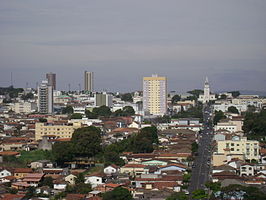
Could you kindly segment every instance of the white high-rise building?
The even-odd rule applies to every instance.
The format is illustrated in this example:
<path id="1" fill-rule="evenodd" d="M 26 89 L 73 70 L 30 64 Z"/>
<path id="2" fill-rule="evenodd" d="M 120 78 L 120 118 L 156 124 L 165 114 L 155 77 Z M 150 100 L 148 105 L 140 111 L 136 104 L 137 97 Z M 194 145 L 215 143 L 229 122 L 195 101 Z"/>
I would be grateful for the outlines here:
<path id="1" fill-rule="evenodd" d="M 86 91 L 93 92 L 94 88 L 94 76 L 93 72 L 89 72 L 85 71 L 84 74 L 84 90 Z"/>
<path id="2" fill-rule="evenodd" d="M 154 115 L 162 115 L 166 114 L 167 110 L 167 81 L 166 77 L 158 77 L 158 75 L 152 75 L 152 77 L 144 77 L 143 80 L 143 108 L 145 113 L 148 113 Z"/>
<path id="3" fill-rule="evenodd" d="M 210 88 L 208 79 L 207 76 L 204 84 L 204 93 L 203 95 L 199 95 L 199 97 L 198 101 L 201 101 L 202 103 L 206 103 L 212 100 L 216 100 L 215 95 L 210 93 Z"/>
<path id="4" fill-rule="evenodd" d="M 53 113 L 53 86 L 48 84 L 48 82 L 49 81 L 45 80 L 39 85 L 38 90 L 38 109 L 39 113 L 46 114 L 48 113 L 49 114 Z"/>

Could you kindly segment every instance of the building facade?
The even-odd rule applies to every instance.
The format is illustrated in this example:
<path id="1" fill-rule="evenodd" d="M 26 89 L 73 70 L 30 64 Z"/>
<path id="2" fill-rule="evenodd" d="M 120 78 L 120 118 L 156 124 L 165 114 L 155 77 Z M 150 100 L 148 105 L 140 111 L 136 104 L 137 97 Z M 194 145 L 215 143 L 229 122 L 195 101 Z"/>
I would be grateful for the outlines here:
<path id="1" fill-rule="evenodd" d="M 103 106 L 112 107 L 113 103 L 113 96 L 111 94 L 107 94 L 106 92 L 102 93 L 96 93 L 95 96 L 95 106 L 98 107 Z"/>
<path id="2" fill-rule="evenodd" d="M 259 152 L 259 142 L 255 140 L 247 140 L 247 138 L 245 137 L 238 137 L 236 136 L 232 138 L 232 140 L 217 141 L 217 148 L 218 146 L 217 153 L 220 154 L 224 154 L 228 153 L 233 154 L 243 154 L 245 159 L 248 160 L 253 160 L 251 159 L 258 160 L 259 160 L 260 157 Z"/>
<path id="3" fill-rule="evenodd" d="M 81 128 L 81 123 L 77 122 L 75 122 L 67 124 L 59 124 L 41 123 L 39 122 L 35 124 L 35 140 L 41 140 L 43 136 L 46 136 L 51 135 L 55 137 L 64 138 L 72 138 L 72 134 L 73 134 L 75 129 L 80 128 Z"/>
<path id="4" fill-rule="evenodd" d="M 157 75 L 152 75 L 152 77 L 144 77 L 143 80 L 143 108 L 145 113 L 155 115 L 162 115 L 166 114 L 167 110 L 167 81 L 166 77 L 160 77 Z"/>
<path id="5" fill-rule="evenodd" d="M 84 90 L 86 91 L 93 92 L 94 88 L 94 73 L 92 72 L 85 71 L 84 74 Z"/>
<path id="6" fill-rule="evenodd" d="M 56 90 L 56 74 L 51 72 L 46 74 L 46 78 L 48 81 L 48 85 L 51 86 L 52 86 L 53 90 Z"/>
<path id="7" fill-rule="evenodd" d="M 51 114 L 53 111 L 53 87 L 49 85 L 47 80 L 43 81 L 42 82 L 38 88 L 38 112 L 44 114 Z"/>

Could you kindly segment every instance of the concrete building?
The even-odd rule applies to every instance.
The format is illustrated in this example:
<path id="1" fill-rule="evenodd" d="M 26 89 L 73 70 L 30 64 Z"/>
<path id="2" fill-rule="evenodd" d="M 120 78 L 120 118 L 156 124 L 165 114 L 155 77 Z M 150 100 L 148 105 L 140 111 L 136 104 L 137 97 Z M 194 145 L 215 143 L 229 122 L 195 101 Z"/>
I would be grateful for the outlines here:
<path id="1" fill-rule="evenodd" d="M 53 87 L 49 85 L 47 80 L 45 80 L 39 85 L 38 90 L 38 112 L 41 113 L 45 114 L 47 113 L 49 114 L 53 112 Z"/>
<path id="2" fill-rule="evenodd" d="M 204 94 L 199 95 L 199 97 L 198 101 L 199 101 L 203 103 L 208 103 L 209 101 L 216 100 L 215 95 L 210 93 L 210 88 L 208 80 L 207 76 L 204 84 Z"/>
<path id="3" fill-rule="evenodd" d="M 95 106 L 98 107 L 103 106 L 103 105 L 108 107 L 112 107 L 113 105 L 113 96 L 110 94 L 108 94 L 105 92 L 101 93 L 96 93 L 95 96 Z"/>
<path id="4" fill-rule="evenodd" d="M 226 130 L 230 132 L 231 133 L 233 133 L 237 131 L 238 129 L 237 130 L 237 125 L 231 122 L 219 122 L 221 123 L 216 123 L 218 124 L 214 126 L 214 130 L 216 131 L 221 130 Z"/>
<path id="5" fill-rule="evenodd" d="M 259 152 L 259 142 L 255 140 L 247 140 L 247 138 L 245 137 L 234 136 L 231 140 L 217 141 L 217 153 L 220 154 L 229 154 L 227 153 L 234 154 L 243 154 L 245 159 L 248 160 L 253 160 L 251 159 L 258 160 L 259 160 L 260 157 Z"/>
<path id="6" fill-rule="evenodd" d="M 18 103 L 14 103 L 14 112 L 17 113 L 26 113 L 24 114 L 35 112 L 37 110 L 37 106 L 36 103 L 28 102 L 16 102 Z"/>
<path id="7" fill-rule="evenodd" d="M 93 72 L 89 72 L 85 71 L 84 74 L 84 90 L 86 91 L 93 92 L 94 88 L 94 74 Z"/>
<path id="8" fill-rule="evenodd" d="M 152 75 L 152 77 L 144 77 L 143 80 L 143 108 L 145 113 L 155 115 L 162 115 L 166 114 L 167 110 L 167 81 L 166 77 L 158 77 L 158 75 Z"/>
<path id="9" fill-rule="evenodd" d="M 41 140 L 43 136 L 52 135 L 55 137 L 66 138 L 71 138 L 74 131 L 76 129 L 81 127 L 81 123 L 77 122 L 70 123 L 66 124 L 62 124 L 44 123 L 39 123 L 39 122 L 35 124 L 35 140 Z"/>
<path id="10" fill-rule="evenodd" d="M 56 74 L 51 72 L 46 74 L 46 78 L 48 81 L 48 85 L 51 86 L 52 86 L 53 90 L 56 90 Z"/>

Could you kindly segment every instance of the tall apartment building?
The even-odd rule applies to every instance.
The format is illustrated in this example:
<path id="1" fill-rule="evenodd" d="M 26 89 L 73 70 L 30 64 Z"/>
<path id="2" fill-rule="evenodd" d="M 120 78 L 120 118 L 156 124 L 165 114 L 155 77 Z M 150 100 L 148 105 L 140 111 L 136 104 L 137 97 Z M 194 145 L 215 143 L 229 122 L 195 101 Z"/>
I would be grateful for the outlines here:
<path id="1" fill-rule="evenodd" d="M 152 75 L 152 77 L 144 77 L 143 80 L 143 108 L 145 113 L 148 113 L 154 115 L 162 115 L 166 114 L 167 110 L 167 81 L 166 77 L 160 77 L 157 75 Z"/>
<path id="2" fill-rule="evenodd" d="M 93 92 L 94 88 L 94 76 L 93 72 L 89 72 L 85 71 L 84 74 L 84 90 L 86 91 Z"/>
<path id="3" fill-rule="evenodd" d="M 105 92 L 101 93 L 96 93 L 95 96 L 95 105 L 96 107 L 100 106 L 98 107 L 105 105 L 103 106 L 112 107 L 113 103 L 113 96 L 110 94 L 108 94 Z"/>
<path id="4" fill-rule="evenodd" d="M 38 90 L 38 112 L 40 113 L 47 114 L 45 113 L 51 114 L 53 111 L 53 87 L 50 85 L 49 85 L 47 80 L 45 80 L 39 85 Z"/>
<path id="5" fill-rule="evenodd" d="M 48 85 L 52 86 L 54 91 L 55 89 L 56 91 L 56 74 L 51 72 L 46 74 L 46 78 L 48 81 Z"/>

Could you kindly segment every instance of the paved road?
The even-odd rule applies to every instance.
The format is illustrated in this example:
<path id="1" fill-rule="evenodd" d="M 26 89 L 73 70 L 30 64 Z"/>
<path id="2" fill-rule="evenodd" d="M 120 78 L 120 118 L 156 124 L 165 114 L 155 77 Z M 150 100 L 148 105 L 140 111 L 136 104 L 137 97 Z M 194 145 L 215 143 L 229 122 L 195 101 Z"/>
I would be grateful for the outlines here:
<path id="1" fill-rule="evenodd" d="M 205 107 L 204 110 L 204 120 L 203 125 L 204 123 L 204 128 L 200 136 L 198 152 L 198 156 L 196 156 L 193 166 L 192 171 L 192 175 L 189 190 L 190 195 L 194 190 L 199 189 L 205 189 L 205 184 L 209 179 L 210 170 L 211 150 L 211 143 L 213 135 L 212 134 L 213 130 L 211 124 L 208 124 L 208 119 L 210 118 L 210 114 L 211 112 L 209 107 Z"/>

